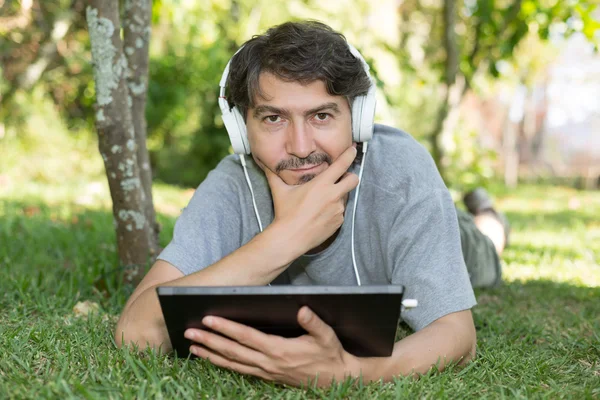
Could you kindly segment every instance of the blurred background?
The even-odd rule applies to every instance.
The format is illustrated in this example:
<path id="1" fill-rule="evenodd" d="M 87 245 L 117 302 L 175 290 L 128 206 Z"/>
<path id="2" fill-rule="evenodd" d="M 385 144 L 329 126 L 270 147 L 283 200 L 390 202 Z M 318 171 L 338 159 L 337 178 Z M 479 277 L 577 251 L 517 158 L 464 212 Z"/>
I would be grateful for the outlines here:
<path id="1" fill-rule="evenodd" d="M 494 181 L 513 187 L 520 182 L 560 183 L 580 188 L 597 189 L 600 177 L 600 70 L 598 14 L 591 2 L 571 0 L 469 0 L 454 2 L 455 12 L 453 16 L 444 15 L 444 0 L 334 0 L 326 2 L 299 0 L 280 2 L 261 0 L 157 0 L 153 2 L 147 115 L 149 149 L 155 182 L 194 188 L 230 149 L 217 104 L 218 82 L 226 62 L 243 42 L 273 25 L 295 19 L 317 19 L 344 33 L 349 41 L 359 49 L 371 65 L 379 86 L 377 121 L 408 131 L 431 151 L 449 187 L 456 193 Z M 94 121 L 95 93 L 84 0 L 0 0 L 0 191 L 48 184 L 59 190 L 68 183 L 85 182 L 86 188 L 79 201 L 85 204 L 85 196 L 107 191 L 102 161 L 98 152 Z"/>
<path id="2" fill-rule="evenodd" d="M 473 311 L 478 333 L 478 360 L 474 368 L 436 378 L 360 389 L 360 393 L 341 389 L 321 396 L 372 397 L 376 393 L 391 397 L 476 397 L 599 398 L 600 266 L 600 8 L 598 0 L 146 0 L 152 4 L 147 117 L 147 144 L 153 174 L 151 216 L 130 243 L 123 239 L 132 228 L 120 212 L 135 220 L 142 208 L 112 202 L 95 125 L 96 97 L 86 6 L 92 2 L 99 8 L 120 3 L 115 0 L 0 0 L 0 350 L 0 398 L 61 398 L 84 397 L 169 398 L 208 390 L 208 397 L 283 397 L 277 389 L 212 370 L 208 381 L 198 379 L 206 370 L 204 364 L 152 357 L 135 357 L 114 348 L 113 333 L 117 319 L 147 260 L 157 255 L 156 234 L 162 248 L 172 239 L 175 221 L 204 177 L 231 149 L 217 102 L 219 79 L 228 60 L 244 41 L 272 26 L 290 20 L 317 19 L 342 32 L 367 60 L 378 85 L 377 121 L 408 131 L 431 152 L 455 200 L 474 186 L 485 186 L 511 225 L 510 246 L 502 253 L 503 286 L 476 291 L 479 305 Z M 121 16 L 131 4 L 133 0 L 120 0 Z M 147 232 L 147 249 L 139 246 Z M 113 157 L 122 156 L 111 143 Z M 135 248 L 137 260 L 128 259 Z"/>

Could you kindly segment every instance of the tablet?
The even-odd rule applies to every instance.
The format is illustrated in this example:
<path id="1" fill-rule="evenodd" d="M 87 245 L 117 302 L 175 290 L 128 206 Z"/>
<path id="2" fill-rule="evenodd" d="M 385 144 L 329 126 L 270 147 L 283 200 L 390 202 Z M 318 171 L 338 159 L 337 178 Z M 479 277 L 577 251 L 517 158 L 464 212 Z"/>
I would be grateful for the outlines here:
<path id="1" fill-rule="evenodd" d="M 185 330 L 189 328 L 198 328 L 211 331 L 201 323 L 204 316 L 211 315 L 222 317 L 253 327 L 265 333 L 291 338 L 300 336 L 307 333 L 297 322 L 297 315 L 300 308 L 305 305 L 309 307 L 323 320 L 333 328 L 345 350 L 356 356 L 365 357 L 386 357 L 392 354 L 401 308 L 403 287 L 398 285 L 343 286 L 313 286 L 275 285 L 271 286 L 190 287 L 173 287 L 165 286 L 157 287 L 158 296 L 172 345 L 178 356 L 187 357 L 192 342 L 184 337 Z"/>

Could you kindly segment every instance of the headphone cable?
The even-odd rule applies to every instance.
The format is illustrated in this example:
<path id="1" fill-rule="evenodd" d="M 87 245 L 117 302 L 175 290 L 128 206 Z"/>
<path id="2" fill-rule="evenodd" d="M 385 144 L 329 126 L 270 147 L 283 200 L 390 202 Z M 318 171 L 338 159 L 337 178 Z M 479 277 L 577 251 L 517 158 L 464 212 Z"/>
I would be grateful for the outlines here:
<path id="1" fill-rule="evenodd" d="M 361 286 L 361 280 L 359 275 L 356 261 L 354 240 L 355 220 L 357 206 L 359 197 L 360 189 L 368 145 L 368 142 L 362 142 L 362 149 L 363 155 L 359 172 L 359 182 L 356 189 L 356 194 L 353 206 L 351 233 L 351 247 L 353 267 L 358 286 Z M 260 232 L 262 232 L 263 228 L 256 202 L 253 189 L 247 170 L 245 158 L 244 154 L 239 154 L 240 161 L 242 165 L 247 183 L 250 190 L 254 209 Z"/>
<path id="2" fill-rule="evenodd" d="M 262 224 L 255 199 L 253 188 L 247 171 L 246 163 L 244 154 L 239 154 L 240 161 L 242 165 L 247 183 L 250 190 L 254 209 L 257 220 L 259 227 L 260 232 L 262 232 L 263 228 Z"/>
<path id="3" fill-rule="evenodd" d="M 352 262 L 358 286 L 361 286 L 361 282 L 356 262 L 354 239 L 355 221 L 356 211 L 359 197 L 360 187 L 362 182 L 362 178 L 365 160 L 368 146 L 368 142 L 362 142 L 362 149 L 363 154 L 362 158 L 359 173 L 359 182 L 356 189 L 356 194 L 353 206 L 351 238 Z"/>

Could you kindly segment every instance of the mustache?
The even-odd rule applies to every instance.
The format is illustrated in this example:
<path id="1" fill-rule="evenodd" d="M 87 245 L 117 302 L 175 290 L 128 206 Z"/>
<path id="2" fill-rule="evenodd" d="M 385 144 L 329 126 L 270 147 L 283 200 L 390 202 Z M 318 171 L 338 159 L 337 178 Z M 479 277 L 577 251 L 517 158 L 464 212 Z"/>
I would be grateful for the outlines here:
<path id="1" fill-rule="evenodd" d="M 293 157 L 289 159 L 280 161 L 275 168 L 275 172 L 278 173 L 286 169 L 298 169 L 308 165 L 313 166 L 326 162 L 329 166 L 332 162 L 331 157 L 325 153 L 312 153 L 308 157 L 304 158 Z"/>

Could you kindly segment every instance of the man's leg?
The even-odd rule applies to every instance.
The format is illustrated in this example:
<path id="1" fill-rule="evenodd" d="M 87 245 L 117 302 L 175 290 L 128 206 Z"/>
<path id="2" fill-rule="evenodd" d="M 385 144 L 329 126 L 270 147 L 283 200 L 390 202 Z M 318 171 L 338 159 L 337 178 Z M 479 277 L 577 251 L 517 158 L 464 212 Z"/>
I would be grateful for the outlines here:
<path id="1" fill-rule="evenodd" d="M 461 210 L 457 209 L 458 223 L 460 232 L 462 251 L 473 288 L 492 287 L 499 285 L 502 280 L 502 273 L 500 261 L 496 245 L 490 237 L 486 236 L 482 230 L 486 230 L 493 231 L 490 227 L 479 228 L 478 223 L 483 226 L 485 224 L 493 226 L 490 221 L 475 217 L 472 215 Z"/>
<path id="2" fill-rule="evenodd" d="M 481 188 L 476 188 L 464 196 L 463 201 L 469 213 L 475 217 L 475 224 L 481 231 L 493 241 L 499 255 L 500 255 L 509 242 L 510 225 L 505 215 L 496 211 L 493 203 L 489 195 L 485 189 Z"/>

